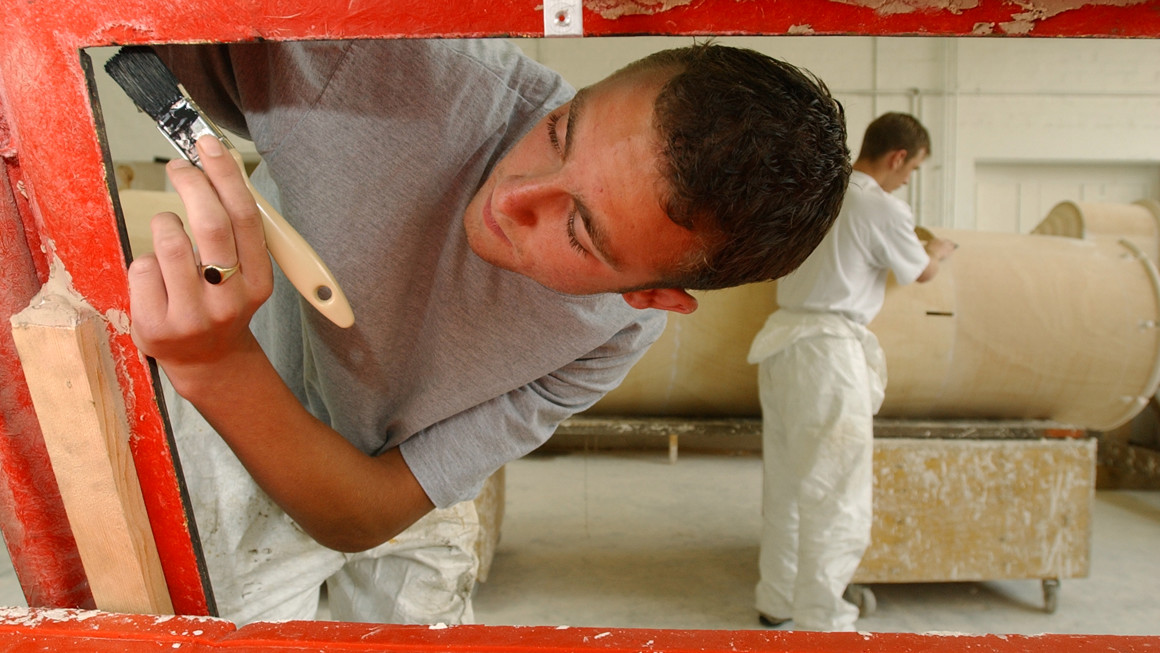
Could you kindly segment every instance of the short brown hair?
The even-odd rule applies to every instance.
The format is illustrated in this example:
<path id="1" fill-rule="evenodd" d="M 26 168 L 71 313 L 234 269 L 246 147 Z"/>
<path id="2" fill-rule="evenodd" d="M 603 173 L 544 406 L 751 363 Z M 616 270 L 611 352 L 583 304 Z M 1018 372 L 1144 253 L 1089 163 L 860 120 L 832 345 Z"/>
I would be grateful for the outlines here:
<path id="1" fill-rule="evenodd" d="M 806 70 L 751 50 L 708 43 L 655 53 L 620 70 L 617 75 L 671 68 L 675 71 L 661 89 L 653 112 L 662 148 L 661 174 L 667 185 L 663 206 L 672 221 L 695 232 L 702 246 L 655 286 L 708 290 L 779 278 L 797 268 L 822 240 L 838 214 L 851 170 L 843 107 L 830 94 L 824 83 Z"/>
<path id="2" fill-rule="evenodd" d="M 861 149 L 858 156 L 859 160 L 875 161 L 895 150 L 906 150 L 908 161 L 924 150 L 929 157 L 931 150 L 931 140 L 927 130 L 913 115 L 896 112 L 889 112 L 880 116 L 870 123 L 865 133 Z"/>

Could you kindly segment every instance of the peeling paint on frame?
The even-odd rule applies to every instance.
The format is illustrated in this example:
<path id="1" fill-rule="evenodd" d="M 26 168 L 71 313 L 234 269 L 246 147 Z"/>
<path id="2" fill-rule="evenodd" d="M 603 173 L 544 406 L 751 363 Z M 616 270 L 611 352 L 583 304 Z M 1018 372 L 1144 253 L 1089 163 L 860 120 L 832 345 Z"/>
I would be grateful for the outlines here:
<path id="1" fill-rule="evenodd" d="M 318 4 L 301 0 L 191 0 L 181 3 L 149 3 L 142 0 L 112 0 L 85 4 L 70 0 L 7 3 L 0 27 L 0 154 L 13 187 L 20 182 L 29 198 L 14 197 L 14 209 L 23 222 L 33 261 L 18 260 L 13 250 L 0 251 L 0 264 L 19 266 L 25 280 L 47 281 L 50 257 L 60 257 L 74 277 L 75 290 L 110 322 L 111 346 L 133 425 L 134 451 L 160 547 L 166 547 L 166 572 L 178 611 L 198 615 L 210 609 L 199 577 L 181 497 L 160 414 L 149 390 L 151 379 L 146 362 L 134 348 L 122 322 L 128 306 L 125 259 L 120 247 L 101 144 L 93 132 L 94 118 L 85 87 L 85 68 L 77 62 L 81 48 L 111 44 L 313 38 L 539 36 L 542 32 L 542 12 L 533 3 L 514 0 L 466 0 L 453 6 L 414 0 Z M 1160 37 L 1160 0 L 1031 1 L 977 0 L 589 0 L 584 21 L 587 36 L 739 34 L 992 35 Z M 16 378 L 13 361 L 5 357 L 0 364 L 7 378 Z"/>

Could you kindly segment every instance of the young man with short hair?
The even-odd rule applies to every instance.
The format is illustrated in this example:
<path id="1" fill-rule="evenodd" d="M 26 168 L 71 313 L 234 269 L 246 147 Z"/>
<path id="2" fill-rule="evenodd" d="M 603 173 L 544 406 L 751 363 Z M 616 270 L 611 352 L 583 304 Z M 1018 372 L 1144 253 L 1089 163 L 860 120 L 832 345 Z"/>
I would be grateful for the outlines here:
<path id="1" fill-rule="evenodd" d="M 198 104 L 221 124 L 252 139 L 263 160 L 254 181 L 328 263 L 354 309 L 353 328 L 337 329 L 302 300 L 269 263 L 255 206 L 242 178 L 212 139 L 199 143 L 206 174 L 179 161 L 169 164 L 170 177 L 186 205 L 196 253 L 175 216 L 162 214 L 152 221 L 156 255 L 140 257 L 130 268 L 133 337 L 143 353 L 155 357 L 172 384 L 171 413 L 218 604 L 224 616 L 241 621 L 313 617 L 321 583 L 328 587 L 332 617 L 349 620 L 435 623 L 469 622 L 477 521 L 470 502 L 491 472 L 543 444 L 563 419 L 590 406 L 618 383 L 664 328 L 664 311 L 691 312 L 697 301 L 687 292 L 779 277 L 798 265 L 821 240 L 837 212 L 850 171 L 842 109 L 818 80 L 796 68 L 753 52 L 709 44 L 657 53 L 575 94 L 559 76 L 526 58 L 505 41 L 393 40 L 158 48 Z M 198 261 L 241 270 L 217 286 L 197 274 Z"/>
<path id="2" fill-rule="evenodd" d="M 771 315 L 751 346 L 748 361 L 759 365 L 759 384 L 763 414 L 763 528 L 756 605 L 761 623 L 772 626 L 792 620 L 798 629 L 852 631 L 860 610 L 842 597 L 870 540 L 871 518 L 873 416 L 882 403 L 886 379 L 885 358 L 874 334 L 866 328 L 883 305 L 887 275 L 892 272 L 900 284 L 931 280 L 955 246 L 937 237 L 924 244 L 917 239 L 911 208 L 891 193 L 907 183 L 912 173 L 930 154 L 930 136 L 918 120 L 908 114 L 888 113 L 874 120 L 867 129 L 839 217 L 820 245 L 798 269 L 778 282 L 778 310 Z"/>

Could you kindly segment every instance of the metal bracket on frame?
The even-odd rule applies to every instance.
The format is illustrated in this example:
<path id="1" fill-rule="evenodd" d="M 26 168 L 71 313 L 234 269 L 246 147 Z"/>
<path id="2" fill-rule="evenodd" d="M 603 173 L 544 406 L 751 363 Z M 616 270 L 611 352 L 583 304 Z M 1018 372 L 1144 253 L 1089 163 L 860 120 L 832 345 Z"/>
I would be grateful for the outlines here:
<path id="1" fill-rule="evenodd" d="M 545 37 L 570 36 L 583 36 L 582 0 L 543 0 L 544 32 Z"/>

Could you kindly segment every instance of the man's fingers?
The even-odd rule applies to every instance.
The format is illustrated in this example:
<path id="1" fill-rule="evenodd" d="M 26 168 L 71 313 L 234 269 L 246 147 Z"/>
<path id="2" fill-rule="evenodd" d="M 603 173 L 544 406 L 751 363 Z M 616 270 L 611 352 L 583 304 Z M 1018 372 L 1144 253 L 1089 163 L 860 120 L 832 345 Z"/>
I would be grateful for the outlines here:
<path id="1" fill-rule="evenodd" d="M 154 216 L 150 223 L 153 239 L 153 254 L 158 270 L 160 278 L 164 285 L 166 294 L 181 297 L 195 297 L 200 295 L 200 278 L 197 272 L 197 263 L 192 244 L 183 227 L 181 220 L 175 213 L 163 212 Z"/>
<path id="2" fill-rule="evenodd" d="M 135 259 L 131 264 L 128 273 L 131 320 L 131 335 L 137 346 L 150 355 L 149 343 L 160 326 L 164 323 L 168 308 L 168 297 L 160 266 L 154 253 L 148 253 Z"/>
<path id="3" fill-rule="evenodd" d="M 248 322 L 254 311 L 269 295 L 272 277 L 256 204 L 241 170 L 216 139 L 199 144 L 204 171 L 183 160 L 170 162 L 167 173 L 186 208 L 189 236 L 178 215 L 161 212 L 152 219 L 154 253 L 141 257 L 130 269 L 130 298 L 133 321 L 132 336 L 142 351 L 163 363 L 216 356 L 248 333 Z M 257 260 L 247 264 L 247 256 Z"/>
<path id="4" fill-rule="evenodd" d="M 197 246 L 200 263 L 228 267 L 237 264 L 237 252 L 232 222 L 209 179 L 201 171 L 185 160 L 175 160 L 168 163 L 167 170 L 173 185 L 185 206 L 189 227 Z"/>
<path id="5" fill-rule="evenodd" d="M 226 149 L 218 139 L 207 135 L 198 140 L 198 148 L 204 170 L 216 191 L 218 198 L 229 217 L 233 234 L 238 262 L 255 272 L 265 268 L 269 265 L 261 216 L 239 158 Z"/>

